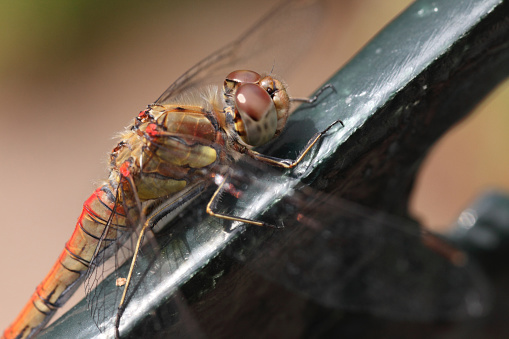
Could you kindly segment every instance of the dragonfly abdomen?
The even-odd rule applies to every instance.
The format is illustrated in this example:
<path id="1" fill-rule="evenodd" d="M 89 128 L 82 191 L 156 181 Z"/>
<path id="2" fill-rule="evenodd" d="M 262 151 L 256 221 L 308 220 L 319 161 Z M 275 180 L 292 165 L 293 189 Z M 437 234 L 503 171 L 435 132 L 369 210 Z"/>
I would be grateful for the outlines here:
<path id="1" fill-rule="evenodd" d="M 18 317 L 4 333 L 3 338 L 27 338 L 37 334 L 45 325 L 57 310 L 75 291 L 87 271 L 100 239 L 103 236 L 100 252 L 104 250 L 125 231 L 126 224 L 122 206 L 115 206 L 115 195 L 111 191 L 111 187 L 106 184 L 97 189 L 84 203 L 82 212 L 72 235 L 58 259 L 46 277 L 37 287 L 35 292 Z M 104 229 L 110 219 L 110 227 L 106 230 Z M 115 207 L 115 215 L 111 215 Z"/>

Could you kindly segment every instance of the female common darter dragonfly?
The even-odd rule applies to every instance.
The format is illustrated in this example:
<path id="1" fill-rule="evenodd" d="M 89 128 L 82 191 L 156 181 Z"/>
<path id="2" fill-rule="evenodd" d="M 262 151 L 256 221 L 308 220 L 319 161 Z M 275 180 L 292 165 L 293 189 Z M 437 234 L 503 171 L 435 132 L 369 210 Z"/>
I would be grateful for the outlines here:
<path id="1" fill-rule="evenodd" d="M 262 63 L 267 67 L 274 63 L 275 51 L 288 49 L 290 32 L 294 35 L 293 52 L 297 55 L 314 32 L 320 10 L 320 3 L 311 1 L 287 1 L 277 7 L 238 39 L 222 48 L 194 66 L 167 89 L 156 101 L 141 112 L 120 136 L 120 141 L 110 154 L 110 176 L 85 202 L 74 232 L 54 266 L 40 285 L 18 317 L 4 333 L 4 338 L 33 338 L 47 323 L 55 312 L 72 294 L 84 279 L 88 294 L 97 285 L 103 263 L 135 232 L 139 238 L 134 253 L 138 251 L 145 233 L 150 231 L 151 221 L 157 219 L 175 203 L 184 200 L 213 177 L 222 178 L 207 207 L 207 212 L 215 217 L 262 226 L 273 226 L 266 223 L 214 212 L 214 206 L 228 179 L 231 164 L 244 155 L 273 166 L 291 168 L 300 162 L 317 141 L 335 124 L 342 124 L 339 120 L 311 139 L 295 160 L 279 159 L 261 154 L 251 149 L 266 143 L 279 135 L 284 128 L 289 115 L 291 102 L 313 102 L 318 98 L 306 99 L 290 98 L 284 83 L 272 74 L 265 75 L 249 70 L 263 59 Z M 119 336 L 118 328 L 136 259 L 135 255 L 127 278 L 117 314 L 106 326 L 97 323 L 102 331 L 114 325 L 115 337 Z M 267 35 L 277 27 L 281 28 L 280 34 L 287 35 L 284 43 L 273 38 L 271 47 Z M 226 76 L 221 94 L 218 89 L 218 78 Z M 289 24 L 299 22 L 301 34 L 296 40 L 295 26 Z"/>

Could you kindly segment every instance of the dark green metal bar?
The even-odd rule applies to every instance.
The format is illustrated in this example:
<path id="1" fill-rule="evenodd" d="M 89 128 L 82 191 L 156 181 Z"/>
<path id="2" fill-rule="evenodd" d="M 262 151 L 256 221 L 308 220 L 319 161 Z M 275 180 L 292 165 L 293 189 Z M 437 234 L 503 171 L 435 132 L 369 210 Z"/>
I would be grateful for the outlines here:
<path id="1" fill-rule="evenodd" d="M 284 135 L 270 147 L 270 154 L 285 157 L 295 154 L 316 131 L 322 130 L 338 118 L 344 122 L 345 128 L 334 128 L 305 161 L 290 173 L 266 174 L 265 180 L 278 189 L 269 193 L 273 200 L 251 193 L 256 209 L 246 216 L 253 217 L 276 205 L 304 181 L 315 189 L 329 193 L 395 214 L 406 215 L 408 198 L 417 171 L 428 150 L 439 137 L 469 112 L 509 74 L 509 1 L 493 0 L 434 1 L 422 0 L 416 2 L 382 31 L 349 63 L 328 81 L 337 91 L 321 98 L 316 106 L 298 111 L 294 114 Z M 184 217 L 172 230 L 182 236 L 162 240 L 163 257 L 183 248 L 194 256 L 186 271 L 177 276 L 171 263 L 157 262 L 154 267 L 170 274 L 160 285 L 141 287 L 131 301 L 132 309 L 126 310 L 124 337 L 139 337 L 148 326 L 152 327 L 151 337 L 174 335 L 207 336 L 257 330 L 256 336 L 304 336 L 345 334 L 337 326 L 327 333 L 314 326 L 321 318 L 335 324 L 346 319 L 345 329 L 361 328 L 358 317 L 346 316 L 336 309 L 328 310 L 296 295 L 263 283 L 236 262 L 227 260 L 223 252 L 228 250 L 235 257 L 242 257 L 242 246 L 235 245 L 241 240 L 264 241 L 268 232 L 241 227 L 227 233 L 224 223 L 194 211 L 191 218 Z M 42 338 L 68 337 L 81 338 L 94 337 L 98 332 L 88 313 L 86 302 L 81 302 L 42 334 Z M 205 310 L 216 310 L 206 305 L 218 305 L 226 298 L 244 300 L 245 295 L 252 295 L 256 287 L 258 307 L 254 302 L 228 307 L 220 313 L 205 314 Z M 264 306 L 273 303 L 284 305 L 283 311 L 267 315 Z M 191 315 L 177 311 L 183 303 L 203 318 L 193 320 Z M 430 335 L 430 324 L 416 325 L 420 332 Z M 203 211 L 206 200 L 195 202 L 194 210 Z M 369 324 L 375 328 L 385 327 L 377 320 Z M 256 322 L 261 313 L 265 316 L 263 324 Z M 252 321 L 234 317 L 241 313 Z M 178 288 L 181 292 L 175 297 L 171 296 Z M 266 286 L 266 292 L 260 292 L 260 286 Z M 238 329 L 221 332 L 216 329 Z M 242 285 L 237 279 L 242 275 Z M 252 313 L 239 312 L 247 309 Z M 215 293 L 217 287 L 222 293 Z"/>

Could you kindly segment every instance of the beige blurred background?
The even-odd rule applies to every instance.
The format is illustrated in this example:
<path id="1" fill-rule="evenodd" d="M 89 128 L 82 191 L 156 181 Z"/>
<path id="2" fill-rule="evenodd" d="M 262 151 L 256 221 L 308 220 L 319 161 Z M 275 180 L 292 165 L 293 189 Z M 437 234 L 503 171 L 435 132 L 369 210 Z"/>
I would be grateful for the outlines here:
<path id="1" fill-rule="evenodd" d="M 138 112 L 155 99 L 180 74 L 206 55 L 232 39 L 272 6 L 273 1 L 246 1 L 240 6 L 238 1 L 155 1 L 141 5 L 117 0 L 100 3 L 85 1 L 12 2 L 0 1 L 0 170 L 1 185 L 0 210 L 2 217 L 0 244 L 0 330 L 11 322 L 55 261 L 73 230 L 83 202 L 106 175 L 107 154 L 116 143 L 112 139 Z M 448 134 L 431 153 L 420 176 L 412 205 L 416 214 L 430 227 L 446 226 L 451 223 L 462 208 L 486 187 L 509 188 L 508 159 L 502 155 L 508 153 L 508 89 L 500 88 L 477 112 Z M 379 30 L 409 4 L 407 0 L 384 2 L 374 0 L 352 1 L 337 1 L 329 14 L 335 28 L 327 46 L 316 52 L 327 56 L 312 64 L 311 73 L 317 75 L 310 82 L 315 88 L 351 57 Z M 226 33 L 225 27 L 239 27 L 239 32 Z"/>

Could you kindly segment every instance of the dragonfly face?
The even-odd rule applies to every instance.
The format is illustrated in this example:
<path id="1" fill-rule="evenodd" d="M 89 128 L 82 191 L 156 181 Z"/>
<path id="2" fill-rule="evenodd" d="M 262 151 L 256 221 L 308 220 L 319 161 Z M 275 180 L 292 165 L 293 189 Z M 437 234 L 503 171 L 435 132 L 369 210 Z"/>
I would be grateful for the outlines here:
<path id="1" fill-rule="evenodd" d="M 290 101 L 289 96 L 282 82 L 271 76 L 267 76 L 263 77 L 256 72 L 244 70 L 239 70 L 231 73 L 226 77 L 224 85 L 224 96 L 227 106 L 226 108 L 227 120 L 233 116 L 234 128 L 241 139 L 245 144 L 252 146 L 261 146 L 280 134 L 286 123 L 290 110 Z"/>

